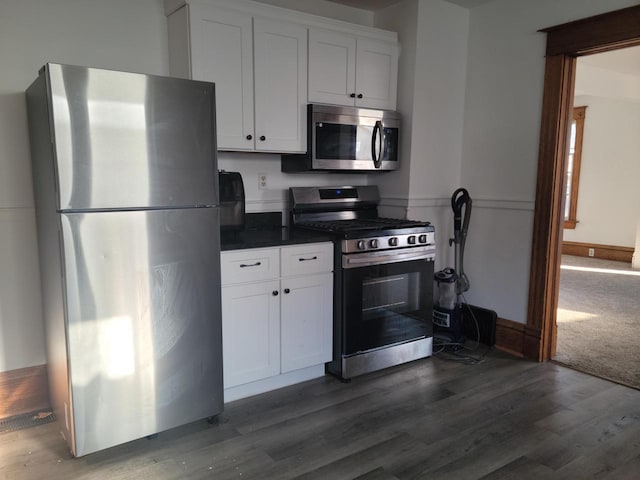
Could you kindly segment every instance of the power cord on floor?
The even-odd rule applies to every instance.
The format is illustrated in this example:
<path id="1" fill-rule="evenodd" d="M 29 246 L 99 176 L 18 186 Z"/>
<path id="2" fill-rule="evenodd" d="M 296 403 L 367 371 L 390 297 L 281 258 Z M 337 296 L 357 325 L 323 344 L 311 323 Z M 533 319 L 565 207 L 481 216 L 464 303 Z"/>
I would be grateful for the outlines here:
<path id="1" fill-rule="evenodd" d="M 480 347 L 480 334 L 479 323 L 473 311 L 468 303 L 463 293 L 462 298 L 474 322 L 476 329 L 476 337 L 475 344 L 471 347 L 461 342 L 440 342 L 434 336 L 434 347 L 439 348 L 439 350 L 434 351 L 432 355 L 446 354 L 447 356 L 442 358 L 449 361 L 456 361 L 464 364 L 473 365 L 484 363 L 486 354 L 493 349 L 491 347 L 487 347 L 481 355 L 477 356 L 461 353 L 460 350 L 467 350 L 473 352 L 475 352 Z M 459 350 L 447 350 L 447 347 L 459 347 Z"/>

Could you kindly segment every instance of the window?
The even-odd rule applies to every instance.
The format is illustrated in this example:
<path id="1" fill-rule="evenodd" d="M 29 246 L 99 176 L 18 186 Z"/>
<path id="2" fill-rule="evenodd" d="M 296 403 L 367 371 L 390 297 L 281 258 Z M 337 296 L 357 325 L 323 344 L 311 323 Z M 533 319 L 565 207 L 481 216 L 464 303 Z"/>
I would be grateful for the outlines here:
<path id="1" fill-rule="evenodd" d="M 564 216 L 564 228 L 571 229 L 575 229 L 577 222 L 576 216 L 581 159 L 583 135 L 584 123 L 587 106 L 582 106 L 573 108 L 573 120 L 571 125 L 570 140 L 565 176 L 566 180 Z"/>

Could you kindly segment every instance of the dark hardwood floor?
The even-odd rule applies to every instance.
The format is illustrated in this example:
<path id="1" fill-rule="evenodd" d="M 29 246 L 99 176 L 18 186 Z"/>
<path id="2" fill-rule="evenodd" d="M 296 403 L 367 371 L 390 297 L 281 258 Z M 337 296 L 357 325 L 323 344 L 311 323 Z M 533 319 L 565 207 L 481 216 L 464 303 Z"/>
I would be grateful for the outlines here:
<path id="1" fill-rule="evenodd" d="M 384 480 L 421 478 L 428 479 L 638 479 L 640 470 L 640 392 L 551 363 L 537 364 L 491 351 L 482 365 L 467 365 L 434 357 L 361 377 L 345 384 L 330 376 L 229 404 L 214 426 L 202 421 L 165 432 L 152 439 L 143 439 L 78 459 L 71 458 L 55 423 L 0 435 L 0 479 L 156 479 L 283 479 L 287 478 Z"/>

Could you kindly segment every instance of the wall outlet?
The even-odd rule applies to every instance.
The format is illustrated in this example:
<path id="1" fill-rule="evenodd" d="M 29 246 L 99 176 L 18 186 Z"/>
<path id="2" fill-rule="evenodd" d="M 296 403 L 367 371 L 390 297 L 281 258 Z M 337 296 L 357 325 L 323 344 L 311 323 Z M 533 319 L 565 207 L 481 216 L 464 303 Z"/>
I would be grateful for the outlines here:
<path id="1" fill-rule="evenodd" d="M 595 255 L 595 249 L 593 248 L 589 248 L 588 251 L 588 256 L 590 257 L 594 257 Z"/>
<path id="2" fill-rule="evenodd" d="M 260 189 L 267 189 L 268 187 L 267 179 L 267 175 L 263 173 L 258 175 L 259 182 L 258 187 Z"/>

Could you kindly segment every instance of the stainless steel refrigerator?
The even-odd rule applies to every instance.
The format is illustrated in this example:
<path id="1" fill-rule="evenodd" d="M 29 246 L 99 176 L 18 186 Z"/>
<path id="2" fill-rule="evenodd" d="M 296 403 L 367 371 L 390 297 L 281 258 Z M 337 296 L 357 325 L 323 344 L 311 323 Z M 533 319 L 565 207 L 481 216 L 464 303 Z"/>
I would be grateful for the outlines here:
<path id="1" fill-rule="evenodd" d="M 49 370 L 50 398 L 62 432 L 75 456 L 80 456 L 220 413 L 223 407 L 219 249 L 219 229 L 214 84 L 202 82 L 48 63 L 27 91 L 27 99 Z"/>

